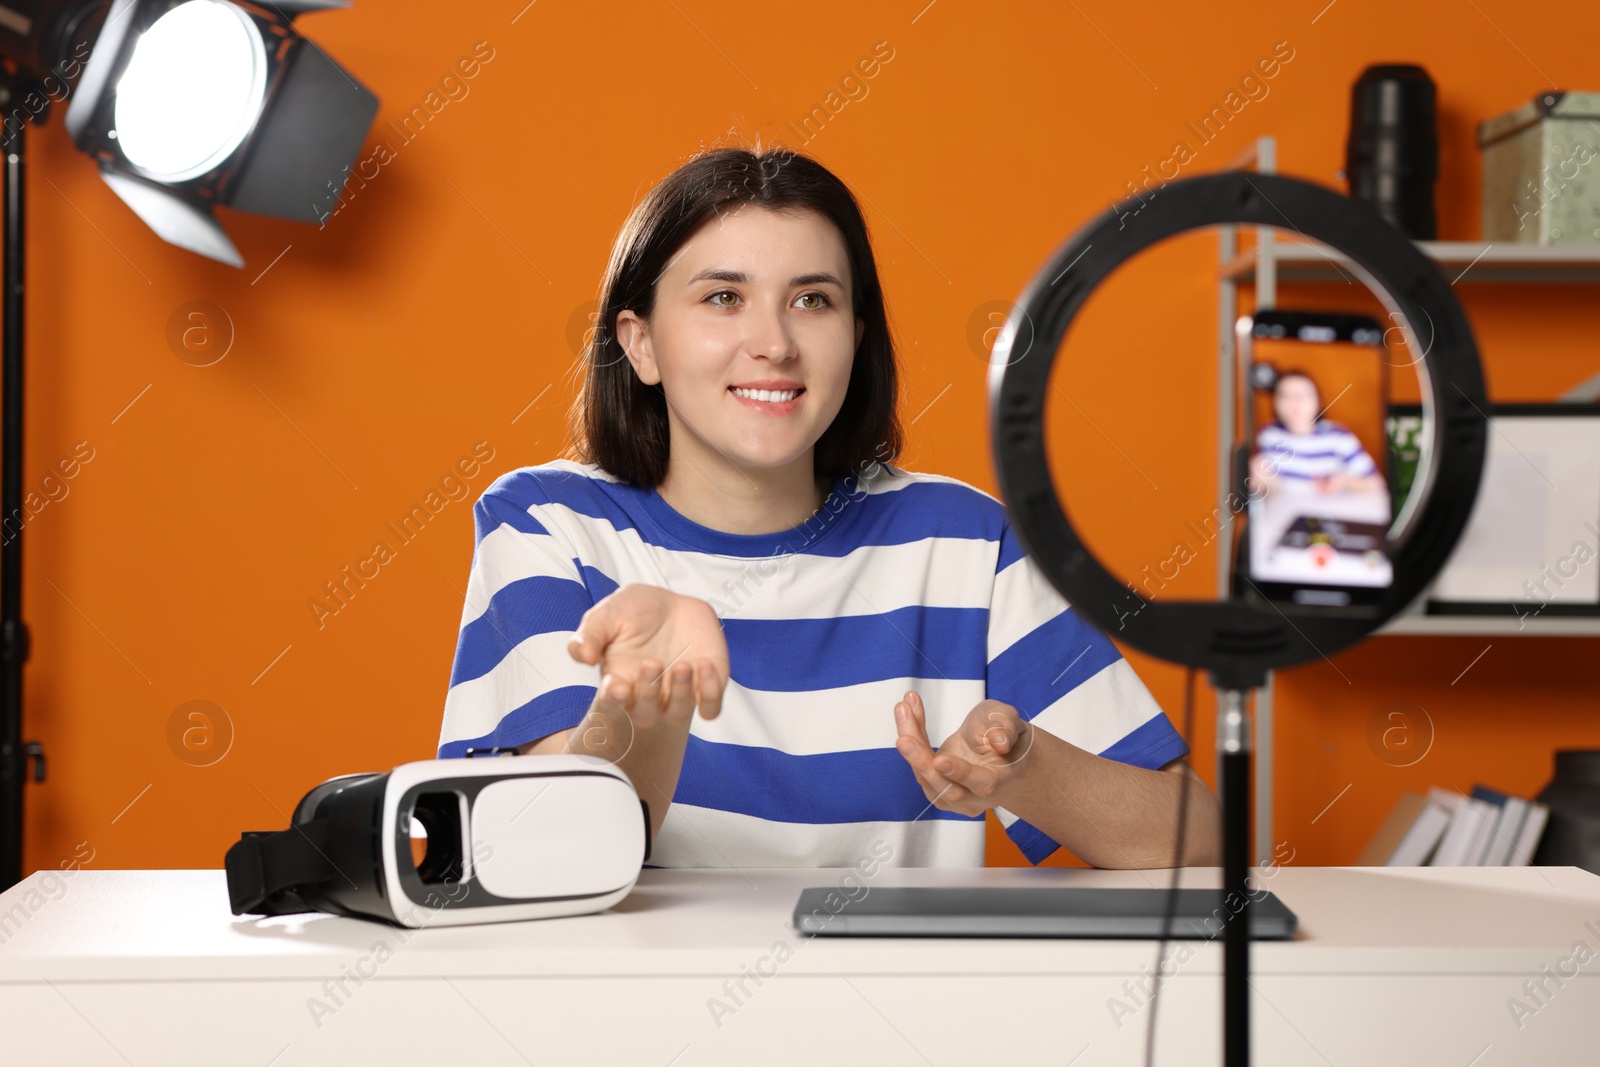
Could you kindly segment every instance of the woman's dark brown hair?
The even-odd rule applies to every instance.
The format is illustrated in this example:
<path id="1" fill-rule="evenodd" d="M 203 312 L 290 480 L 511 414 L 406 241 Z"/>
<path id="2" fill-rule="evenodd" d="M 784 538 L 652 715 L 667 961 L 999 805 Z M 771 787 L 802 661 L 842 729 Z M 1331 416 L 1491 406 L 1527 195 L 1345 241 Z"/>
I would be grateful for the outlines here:
<path id="1" fill-rule="evenodd" d="M 897 415 L 897 369 L 880 283 L 863 216 L 852 194 L 836 176 L 810 157 L 784 148 L 752 149 L 729 147 L 701 152 L 662 180 L 633 211 L 618 234 L 602 283 L 595 329 L 579 363 L 586 373 L 569 415 L 574 444 L 561 457 L 595 465 L 635 487 L 650 488 L 662 483 L 668 468 L 669 428 L 666 400 L 661 385 L 642 384 L 616 337 L 617 314 L 626 308 L 647 319 L 653 310 L 656 282 L 681 247 L 707 221 L 746 203 L 776 210 L 812 210 L 833 223 L 842 236 L 850 259 L 853 314 L 865 322 L 842 408 L 815 446 L 814 474 L 829 480 L 895 459 L 903 447 L 903 431 Z"/>

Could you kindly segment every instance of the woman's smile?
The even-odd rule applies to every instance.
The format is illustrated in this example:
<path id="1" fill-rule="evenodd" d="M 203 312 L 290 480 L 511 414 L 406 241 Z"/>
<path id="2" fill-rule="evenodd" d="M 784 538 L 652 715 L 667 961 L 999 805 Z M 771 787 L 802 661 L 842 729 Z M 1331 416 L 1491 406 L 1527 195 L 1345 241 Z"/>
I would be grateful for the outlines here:
<path id="1" fill-rule="evenodd" d="M 784 389 L 760 389 L 729 386 L 728 393 L 742 405 L 752 410 L 768 415 L 786 415 L 798 410 L 805 392 L 804 387 Z"/>

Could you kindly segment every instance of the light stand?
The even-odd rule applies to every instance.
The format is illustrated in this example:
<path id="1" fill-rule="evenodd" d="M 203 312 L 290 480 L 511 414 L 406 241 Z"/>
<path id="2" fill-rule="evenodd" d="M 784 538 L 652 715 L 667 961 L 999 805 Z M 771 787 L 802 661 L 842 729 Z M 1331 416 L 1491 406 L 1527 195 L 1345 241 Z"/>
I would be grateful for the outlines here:
<path id="1" fill-rule="evenodd" d="M 1141 203 L 1117 204 L 1072 235 L 1039 271 L 1018 299 L 991 352 L 989 383 L 991 438 L 1000 490 L 1023 548 L 1077 613 L 1109 635 L 1162 660 L 1207 670 L 1218 695 L 1218 743 L 1224 825 L 1223 902 L 1232 916 L 1224 923 L 1224 1056 L 1227 1067 L 1247 1067 L 1250 1058 L 1249 985 L 1251 895 L 1249 890 L 1250 732 L 1246 694 L 1264 684 L 1267 672 L 1333 654 L 1362 640 L 1410 604 L 1442 568 L 1466 524 L 1481 478 L 1487 432 L 1485 388 L 1473 334 L 1448 280 L 1416 246 L 1369 208 L 1319 185 L 1281 176 L 1230 172 L 1170 182 Z M 1123 263 L 1152 245 L 1187 231 L 1226 224 L 1290 228 L 1347 256 L 1350 269 L 1389 309 L 1416 358 L 1423 413 L 1417 478 L 1386 539 L 1393 579 L 1373 604 L 1278 604 L 1248 590 L 1218 601 L 1147 600 L 1097 560 L 1056 495 L 1043 423 L 1051 370 L 1069 326 L 1095 287 Z M 1432 332 L 1426 350 L 1418 344 L 1409 323 L 1429 323 Z M 1231 491 L 1227 508 L 1236 516 L 1245 506 Z"/>
<path id="2" fill-rule="evenodd" d="M 45 757 L 39 741 L 22 742 L 22 670 L 29 653 L 29 632 L 21 616 L 23 481 L 24 406 L 24 354 L 25 122 L 6 122 L 0 128 L 3 180 L 3 323 L 3 353 L 0 358 L 3 392 L 0 428 L 0 535 L 0 891 L 21 879 L 24 789 L 30 757 L 33 761 L 34 781 L 45 780 Z M 15 79 L 0 79 L 0 106 L 7 110 L 30 89 Z M 15 530 L 7 528 L 13 516 L 19 517 Z"/>
<path id="3" fill-rule="evenodd" d="M 1237 913 L 1224 924 L 1224 1040 L 1226 1064 L 1247 1064 L 1250 1028 L 1248 989 L 1251 900 L 1248 889 L 1250 843 L 1251 777 L 1250 759 L 1252 724 L 1246 715 L 1246 690 L 1218 689 L 1217 743 L 1221 781 L 1219 797 L 1223 811 L 1223 886 L 1224 908 L 1229 892 L 1239 892 L 1243 901 Z M 1238 1057 L 1231 1050 L 1243 1050 Z"/>

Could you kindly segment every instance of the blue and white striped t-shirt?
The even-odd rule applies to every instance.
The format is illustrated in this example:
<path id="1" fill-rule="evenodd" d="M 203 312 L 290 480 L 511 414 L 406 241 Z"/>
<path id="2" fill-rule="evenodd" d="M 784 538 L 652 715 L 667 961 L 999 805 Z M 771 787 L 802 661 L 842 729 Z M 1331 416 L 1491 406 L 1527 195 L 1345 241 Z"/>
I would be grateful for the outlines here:
<path id="1" fill-rule="evenodd" d="M 1155 770 L 1190 750 L 1114 644 L 1070 609 L 1020 546 L 999 500 L 959 480 L 882 465 L 867 477 L 841 476 L 817 514 L 788 532 L 734 535 L 701 526 L 672 509 L 656 491 L 633 488 L 593 466 L 558 460 L 504 473 L 474 505 L 476 542 L 438 748 L 440 759 L 463 755 L 468 747 L 515 746 L 579 724 L 595 696 L 601 669 L 573 661 L 565 648 L 585 610 L 621 585 L 638 581 L 706 600 L 721 620 L 730 657 L 730 678 L 717 719 L 693 718 L 678 784 L 652 851 L 650 867 L 850 867 L 882 841 L 892 846 L 896 866 L 982 867 L 985 855 L 985 821 L 932 806 L 896 746 L 893 707 L 907 689 L 918 690 L 927 710 L 929 739 L 935 749 L 985 697 L 1007 702 L 1035 726 L 1106 758 Z M 1037 828 L 998 807 L 996 816 L 1030 862 L 1037 864 L 1060 846 Z"/>
<path id="2" fill-rule="evenodd" d="M 1309 433 L 1294 433 L 1277 421 L 1264 425 L 1257 433 L 1257 451 L 1272 457 L 1280 475 L 1290 480 L 1284 484 L 1299 484 L 1308 488 L 1312 480 L 1341 473 L 1354 477 L 1363 477 L 1376 472 L 1377 466 L 1356 435 L 1342 424 L 1320 418 Z"/>

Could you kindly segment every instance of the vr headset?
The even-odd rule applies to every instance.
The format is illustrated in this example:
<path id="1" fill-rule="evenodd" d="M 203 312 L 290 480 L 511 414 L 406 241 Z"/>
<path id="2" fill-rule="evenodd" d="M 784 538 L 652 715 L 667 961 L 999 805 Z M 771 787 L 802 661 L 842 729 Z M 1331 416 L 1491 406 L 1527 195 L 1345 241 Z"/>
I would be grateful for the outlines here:
<path id="1" fill-rule="evenodd" d="M 590 755 L 516 755 L 514 748 L 468 749 L 468 757 L 494 753 L 496 758 L 456 758 L 405 763 L 386 773 L 343 774 L 314 787 L 297 805 L 288 830 L 247 832 L 226 852 L 225 866 L 232 913 L 269 916 L 314 911 L 379 920 L 403 927 L 483 923 L 584 914 L 604 910 L 628 895 L 650 853 L 649 810 L 624 772 L 606 760 Z"/>

